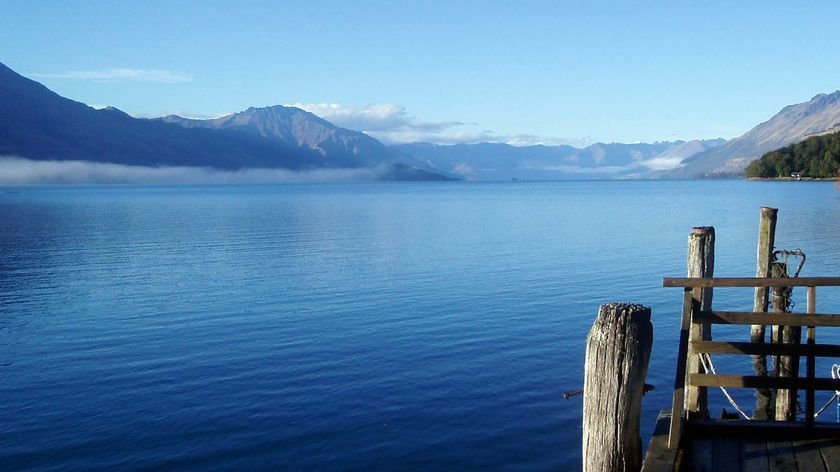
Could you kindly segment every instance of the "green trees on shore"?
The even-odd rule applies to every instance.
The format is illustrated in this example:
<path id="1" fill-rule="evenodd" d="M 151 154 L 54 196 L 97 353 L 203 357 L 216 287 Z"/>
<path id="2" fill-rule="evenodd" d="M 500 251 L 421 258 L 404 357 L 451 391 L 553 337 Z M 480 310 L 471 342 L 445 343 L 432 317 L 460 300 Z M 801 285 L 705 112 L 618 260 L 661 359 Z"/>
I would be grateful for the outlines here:
<path id="1" fill-rule="evenodd" d="M 819 178 L 837 177 L 840 169 L 840 132 L 830 134 L 815 136 L 798 143 L 767 153 L 757 160 L 752 162 L 746 169 L 746 177 L 768 178 L 789 177 L 795 173 L 802 177 Z"/>

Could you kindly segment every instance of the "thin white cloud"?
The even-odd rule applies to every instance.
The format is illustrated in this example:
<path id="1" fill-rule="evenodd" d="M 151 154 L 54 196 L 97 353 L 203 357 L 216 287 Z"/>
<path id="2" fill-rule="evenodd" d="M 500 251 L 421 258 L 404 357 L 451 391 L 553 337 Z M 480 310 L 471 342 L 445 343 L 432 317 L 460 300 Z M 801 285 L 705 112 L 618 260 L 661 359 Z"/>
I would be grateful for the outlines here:
<path id="1" fill-rule="evenodd" d="M 101 184 L 219 184 L 264 183 L 329 182 L 375 180 L 378 176 L 377 170 L 364 168 L 354 169 L 319 169 L 307 171 L 294 171 L 282 169 L 270 169 L 254 168 L 228 171 L 202 167 L 156 167 L 134 166 L 84 161 L 37 161 L 8 156 L 0 158 L 0 185 Z"/>
<path id="2" fill-rule="evenodd" d="M 683 156 L 674 156 L 670 157 L 656 157 L 651 159 L 637 162 L 641 165 L 655 171 L 672 170 L 680 166 L 685 157 Z"/>
<path id="3" fill-rule="evenodd" d="M 39 78 L 84 80 L 107 81 L 133 81 L 142 82 L 165 83 L 171 84 L 193 82 L 194 78 L 192 75 L 163 69 L 121 68 L 108 68 L 110 69 L 90 70 L 78 70 L 55 73 L 39 73 L 31 74 L 32 77 Z"/>
<path id="4" fill-rule="evenodd" d="M 506 143 L 516 146 L 539 145 L 553 145 L 568 144 L 578 146 L 583 146 L 592 143 L 587 139 L 572 140 L 524 134 L 498 134 L 490 130 L 476 129 L 475 125 L 459 121 L 423 121 L 409 114 L 403 105 L 391 104 L 376 104 L 363 107 L 355 107 L 332 103 L 318 103 L 314 104 L 294 103 L 286 105 L 301 108 L 342 127 L 364 132 L 387 144 L 397 144 L 415 142 L 430 142 L 436 144 L 466 144 L 483 142 Z"/>
<path id="5" fill-rule="evenodd" d="M 398 130 L 411 131 L 438 132 L 464 124 L 456 121 L 438 122 L 423 122 L 408 114 L 403 106 L 392 104 L 377 104 L 364 107 L 349 107 L 331 103 L 312 104 L 296 103 L 287 105 L 303 109 L 319 116 L 341 127 L 371 133 L 387 131 L 392 132 Z"/>

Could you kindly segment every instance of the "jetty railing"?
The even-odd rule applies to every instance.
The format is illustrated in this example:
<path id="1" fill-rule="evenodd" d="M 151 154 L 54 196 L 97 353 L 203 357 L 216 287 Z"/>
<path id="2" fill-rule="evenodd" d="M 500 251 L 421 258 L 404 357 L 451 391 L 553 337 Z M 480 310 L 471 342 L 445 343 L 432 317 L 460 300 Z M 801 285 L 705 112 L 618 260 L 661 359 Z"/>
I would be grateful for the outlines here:
<path id="1" fill-rule="evenodd" d="M 816 313 L 816 287 L 840 287 L 840 277 L 754 278 L 709 278 L 663 278 L 663 287 L 680 287 L 684 289 L 684 297 L 676 375 L 668 447 L 673 449 L 678 446 L 685 423 L 694 417 L 703 415 L 701 408 L 705 403 L 706 387 L 781 389 L 779 390 L 803 390 L 805 394 L 805 418 L 804 427 L 813 429 L 815 405 L 814 395 L 817 390 L 840 390 L 840 380 L 815 376 L 816 357 L 840 357 L 840 346 L 833 344 L 816 344 L 816 327 L 840 327 L 840 313 Z M 714 311 L 705 302 L 701 311 L 701 302 L 709 289 L 730 288 L 774 288 L 807 287 L 807 313 Z M 730 354 L 805 357 L 806 361 L 805 377 L 788 377 L 711 374 L 698 363 L 691 361 L 703 354 Z M 710 326 L 717 324 L 797 326 L 807 327 L 807 344 L 712 341 Z M 703 337 L 699 333 L 709 333 Z"/>

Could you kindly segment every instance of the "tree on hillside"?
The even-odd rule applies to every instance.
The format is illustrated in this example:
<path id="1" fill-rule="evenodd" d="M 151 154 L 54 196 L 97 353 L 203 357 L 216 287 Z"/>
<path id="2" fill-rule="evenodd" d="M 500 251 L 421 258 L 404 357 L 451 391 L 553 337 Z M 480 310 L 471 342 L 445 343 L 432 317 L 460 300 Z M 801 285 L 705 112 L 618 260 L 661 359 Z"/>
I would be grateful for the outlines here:
<path id="1" fill-rule="evenodd" d="M 803 177 L 819 178 L 836 177 L 840 168 L 840 132 L 808 138 L 801 142 L 767 153 L 749 165 L 746 170 L 747 177 L 762 178 L 769 178 L 788 177 L 794 173 L 798 173 Z"/>

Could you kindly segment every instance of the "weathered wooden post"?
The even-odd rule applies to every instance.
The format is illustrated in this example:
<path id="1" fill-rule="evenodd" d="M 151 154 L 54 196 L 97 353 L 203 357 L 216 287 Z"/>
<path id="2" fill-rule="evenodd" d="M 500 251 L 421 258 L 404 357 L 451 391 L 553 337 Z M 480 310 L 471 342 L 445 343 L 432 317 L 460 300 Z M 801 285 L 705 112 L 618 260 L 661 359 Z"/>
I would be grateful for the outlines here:
<path id="1" fill-rule="evenodd" d="M 639 472 L 642 462 L 642 444 L 640 435 L 641 403 L 652 344 L 653 334 L 650 308 L 634 304 L 606 304 L 600 306 L 598 315 L 587 337 L 583 407 L 583 472 Z"/>
<path id="2" fill-rule="evenodd" d="M 696 227 L 691 230 L 688 241 L 688 277 L 713 277 L 714 271 L 715 232 L 713 227 Z M 687 386 L 685 397 L 685 411 L 697 416 L 708 417 L 708 400 L 706 387 L 695 387 Z M 711 339 L 711 324 L 696 324 L 692 323 L 689 334 L 689 342 L 706 341 Z M 694 289 L 693 296 L 701 311 L 707 311 L 711 310 L 713 292 L 711 288 L 704 289 Z M 699 354 L 689 349 L 686 367 L 686 374 L 706 372 L 701 367 Z"/>
<path id="3" fill-rule="evenodd" d="M 771 402 L 775 410 L 775 419 L 779 421 L 791 421 L 796 419 L 796 415 L 798 399 L 797 390 L 793 389 L 777 389 L 775 399 Z M 778 344 L 799 344 L 801 340 L 801 326 L 772 326 L 771 342 Z M 779 377 L 799 377 L 799 356 L 790 356 L 774 356 L 775 374 Z M 773 312 L 789 312 L 790 300 L 790 289 L 783 287 L 773 287 L 772 292 Z M 787 277 L 787 264 L 774 261 L 771 265 L 771 277 L 776 278 Z"/>
<path id="4" fill-rule="evenodd" d="M 775 240 L 775 230 L 778 210 L 774 208 L 762 207 L 760 211 L 760 217 L 757 256 L 756 277 L 770 277 L 770 266 Z M 766 388 L 757 388 L 755 393 L 756 403 L 756 408 L 752 416 L 757 419 L 773 419 L 774 413 L 772 391 Z M 753 312 L 768 312 L 768 299 L 769 289 L 765 287 L 756 287 Z M 758 376 L 767 376 L 767 356 L 759 355 L 752 356 L 754 372 Z M 756 343 L 765 343 L 766 329 L 765 325 L 751 325 L 751 342 Z"/>

